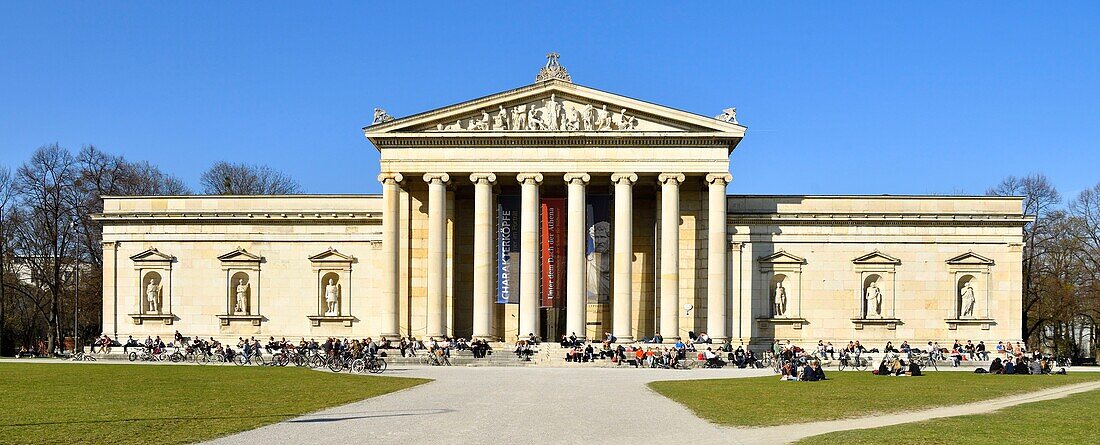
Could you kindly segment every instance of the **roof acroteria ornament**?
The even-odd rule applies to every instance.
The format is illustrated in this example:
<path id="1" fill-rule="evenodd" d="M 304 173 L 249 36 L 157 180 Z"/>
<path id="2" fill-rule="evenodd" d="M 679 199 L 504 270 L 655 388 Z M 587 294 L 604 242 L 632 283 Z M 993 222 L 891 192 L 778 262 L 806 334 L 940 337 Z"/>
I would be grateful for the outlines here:
<path id="1" fill-rule="evenodd" d="M 536 82 L 547 81 L 547 80 L 556 79 L 572 83 L 570 76 L 565 68 L 559 64 L 560 53 L 552 52 L 547 54 L 547 61 L 545 66 L 541 69 L 536 78 Z"/>

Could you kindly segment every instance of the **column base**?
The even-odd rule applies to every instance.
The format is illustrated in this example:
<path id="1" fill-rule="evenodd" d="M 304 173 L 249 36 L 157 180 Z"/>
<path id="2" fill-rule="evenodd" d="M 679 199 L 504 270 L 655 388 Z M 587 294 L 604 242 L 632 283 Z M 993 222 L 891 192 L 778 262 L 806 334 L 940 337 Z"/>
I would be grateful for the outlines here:
<path id="1" fill-rule="evenodd" d="M 662 343 L 663 344 L 674 344 L 680 341 L 680 337 L 664 337 Z"/>
<path id="2" fill-rule="evenodd" d="M 620 336 L 616 335 L 616 343 L 631 343 L 635 342 L 635 339 L 631 336 Z"/>
<path id="3" fill-rule="evenodd" d="M 729 340 L 729 337 L 711 337 L 712 341 L 712 343 L 716 344 L 720 344 L 725 343 Z"/>
<path id="4" fill-rule="evenodd" d="M 379 334 L 380 339 L 382 338 L 399 340 L 402 338 L 401 334 L 397 333 L 382 333 L 384 334 Z"/>
<path id="5" fill-rule="evenodd" d="M 496 342 L 498 338 L 497 336 L 487 335 L 489 336 L 474 336 L 473 339 L 476 340 L 480 340 L 488 342 Z"/>

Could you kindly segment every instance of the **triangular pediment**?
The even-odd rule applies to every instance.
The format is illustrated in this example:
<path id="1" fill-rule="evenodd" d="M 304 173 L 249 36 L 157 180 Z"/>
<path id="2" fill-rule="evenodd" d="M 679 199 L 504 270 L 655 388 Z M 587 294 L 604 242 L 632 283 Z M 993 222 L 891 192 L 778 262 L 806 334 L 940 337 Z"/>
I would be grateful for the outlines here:
<path id="1" fill-rule="evenodd" d="M 898 265 L 901 263 L 900 259 L 891 256 L 883 253 L 877 250 L 853 259 L 853 264 L 887 264 Z"/>
<path id="2" fill-rule="evenodd" d="M 224 262 L 259 262 L 263 261 L 263 257 L 251 253 L 240 247 L 236 249 L 220 256 L 217 258 Z"/>
<path id="3" fill-rule="evenodd" d="M 524 87 L 397 119 L 387 120 L 388 116 L 365 128 L 364 133 L 374 142 L 378 139 L 407 133 L 482 136 L 517 134 L 575 135 L 579 134 L 602 135 L 647 134 L 689 134 L 696 133 L 740 140 L 747 128 L 737 123 L 732 110 L 716 118 L 699 115 L 559 80 L 548 80 Z"/>
<path id="4" fill-rule="evenodd" d="M 330 248 L 309 258 L 310 261 L 324 263 L 348 263 L 355 262 L 356 258 L 352 256 L 343 254 L 330 247 Z"/>
<path id="5" fill-rule="evenodd" d="M 175 256 L 168 255 L 160 252 L 155 248 L 150 248 L 137 254 L 130 256 L 130 260 L 137 262 L 147 262 L 154 261 L 161 262 L 166 261 L 170 262 L 175 260 Z"/>
<path id="6" fill-rule="evenodd" d="M 946 263 L 950 265 L 982 265 L 989 266 L 994 265 L 994 261 L 991 259 L 970 251 L 961 255 L 952 258 L 947 260 Z"/>
<path id="7" fill-rule="evenodd" d="M 761 257 L 757 260 L 759 263 L 776 264 L 805 264 L 805 259 L 803 258 L 789 253 L 784 250 L 779 251 L 769 255 Z"/>

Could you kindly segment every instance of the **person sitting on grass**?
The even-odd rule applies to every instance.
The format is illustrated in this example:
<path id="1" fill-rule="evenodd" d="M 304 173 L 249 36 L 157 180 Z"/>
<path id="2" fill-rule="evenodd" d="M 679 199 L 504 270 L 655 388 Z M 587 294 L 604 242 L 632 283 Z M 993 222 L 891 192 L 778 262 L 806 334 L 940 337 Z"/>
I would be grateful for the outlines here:
<path id="1" fill-rule="evenodd" d="M 989 374 L 1001 374 L 1005 371 L 1004 366 L 1000 357 L 996 357 L 991 363 L 989 369 Z"/>
<path id="2" fill-rule="evenodd" d="M 879 365 L 877 370 L 874 372 L 876 375 L 883 376 L 890 374 L 887 363 L 887 357 L 884 356 Z"/>
<path id="3" fill-rule="evenodd" d="M 1017 358 L 1015 366 L 1015 370 L 1016 374 L 1027 375 L 1029 372 L 1027 363 L 1022 356 Z"/>
<path id="4" fill-rule="evenodd" d="M 1015 366 L 1013 360 L 1010 358 L 1004 360 L 1003 374 L 1015 374 Z"/>
<path id="5" fill-rule="evenodd" d="M 816 378 L 818 381 L 822 381 L 827 380 L 824 371 L 823 366 L 816 360 L 811 363 L 811 366 L 815 373 Z"/>
<path id="6" fill-rule="evenodd" d="M 905 375 L 910 376 L 921 376 L 922 372 L 919 365 L 914 361 L 910 360 L 908 365 L 908 369 L 905 373 Z"/>
<path id="7" fill-rule="evenodd" d="M 780 369 L 781 376 L 780 381 L 798 381 L 797 371 L 790 362 L 785 362 Z"/>

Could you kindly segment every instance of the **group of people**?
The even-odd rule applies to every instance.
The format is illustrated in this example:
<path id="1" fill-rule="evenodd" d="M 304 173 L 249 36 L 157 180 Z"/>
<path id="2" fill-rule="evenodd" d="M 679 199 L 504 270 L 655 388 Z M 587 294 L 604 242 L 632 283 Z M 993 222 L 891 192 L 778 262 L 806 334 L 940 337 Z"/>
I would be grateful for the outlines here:
<path id="1" fill-rule="evenodd" d="M 921 376 L 922 372 L 920 366 L 915 360 L 903 358 L 899 352 L 891 352 L 884 355 L 877 369 L 871 372 L 876 375 L 885 376 L 891 375 L 894 376 Z"/>
<path id="2" fill-rule="evenodd" d="M 1050 356 L 1033 352 L 1032 354 L 1022 354 L 1018 356 L 1008 356 L 1003 359 L 999 357 L 994 358 L 989 367 L 988 373 L 993 374 L 1010 374 L 1033 375 L 1060 374 L 1066 374 L 1065 368 L 1055 369 L 1055 362 Z"/>
<path id="3" fill-rule="evenodd" d="M 800 365 L 797 361 L 790 361 L 784 362 L 780 369 L 780 381 L 797 381 L 810 382 L 827 380 L 824 371 L 819 361 L 815 360 L 809 360 Z"/>

